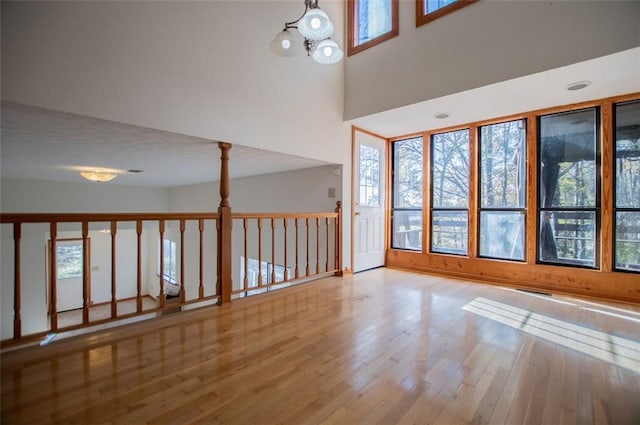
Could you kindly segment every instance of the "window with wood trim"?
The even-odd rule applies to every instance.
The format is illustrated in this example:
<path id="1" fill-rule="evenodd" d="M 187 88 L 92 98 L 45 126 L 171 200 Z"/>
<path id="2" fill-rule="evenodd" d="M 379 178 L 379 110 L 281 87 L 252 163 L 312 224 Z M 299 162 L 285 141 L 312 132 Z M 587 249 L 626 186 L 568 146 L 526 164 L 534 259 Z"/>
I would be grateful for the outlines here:
<path id="1" fill-rule="evenodd" d="M 423 225 L 422 221 L 423 195 L 423 141 L 422 137 L 393 141 L 392 158 L 393 189 L 392 194 L 392 248 L 409 250 L 422 251 L 422 239 Z"/>
<path id="2" fill-rule="evenodd" d="M 539 117 L 539 151 L 538 252 L 538 262 L 598 268 L 599 262 L 600 191 L 599 186 L 600 161 L 599 144 L 599 108 L 590 108 L 583 110 L 547 115 Z"/>
<path id="3" fill-rule="evenodd" d="M 479 128 L 480 159 L 479 252 L 479 256 L 493 258 L 524 261 L 525 257 L 526 182 L 526 126 L 525 119 L 483 126 Z"/>
<path id="4" fill-rule="evenodd" d="M 416 0 L 416 26 L 420 26 L 460 9 L 474 3 L 478 0 Z"/>
<path id="5" fill-rule="evenodd" d="M 615 231 L 614 253 L 616 270 L 640 272 L 640 101 L 616 104 L 614 109 L 615 123 L 615 198 L 614 209 Z"/>
<path id="6" fill-rule="evenodd" d="M 399 34 L 398 11 L 398 0 L 348 0 L 348 39 L 347 54 L 350 56 L 359 52 L 367 49 L 396 36 Z"/>
<path id="7" fill-rule="evenodd" d="M 469 192 L 469 148 L 470 138 L 468 129 L 454 131 L 432 135 L 431 140 L 431 252 L 468 255 Z"/>

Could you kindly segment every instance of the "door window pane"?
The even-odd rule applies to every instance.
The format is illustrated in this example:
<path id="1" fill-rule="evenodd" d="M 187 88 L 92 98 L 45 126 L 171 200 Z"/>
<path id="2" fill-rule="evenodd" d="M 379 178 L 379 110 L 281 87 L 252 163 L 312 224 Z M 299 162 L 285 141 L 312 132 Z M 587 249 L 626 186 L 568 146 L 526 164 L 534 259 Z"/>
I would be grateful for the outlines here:
<path id="1" fill-rule="evenodd" d="M 482 211 L 480 215 L 480 237 L 479 252 L 481 256 L 496 258 L 516 260 L 524 260 L 524 242 L 525 214 L 522 212 L 510 212 Z"/>
<path id="2" fill-rule="evenodd" d="M 83 273 L 83 247 L 82 242 L 77 243 L 67 242 L 58 242 L 56 249 L 56 258 L 57 278 L 62 279 L 82 277 Z"/>
<path id="3" fill-rule="evenodd" d="M 375 148 L 361 144 L 360 147 L 360 168 L 359 191 L 359 204 L 362 206 L 369 206 L 376 207 L 380 205 L 379 191 L 380 189 L 380 151 Z"/>

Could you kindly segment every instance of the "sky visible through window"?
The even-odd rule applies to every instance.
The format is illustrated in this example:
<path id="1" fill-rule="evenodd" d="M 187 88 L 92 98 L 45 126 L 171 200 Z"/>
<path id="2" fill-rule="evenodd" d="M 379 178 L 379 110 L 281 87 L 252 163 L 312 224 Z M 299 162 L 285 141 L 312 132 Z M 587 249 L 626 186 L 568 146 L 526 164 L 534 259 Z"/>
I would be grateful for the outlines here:
<path id="1" fill-rule="evenodd" d="M 426 14 L 431 13 L 449 5 L 456 2 L 458 0 L 428 0 L 424 3 L 425 5 L 425 12 Z"/>
<path id="2" fill-rule="evenodd" d="M 392 4 L 392 0 L 359 0 L 357 4 L 357 46 L 391 31 L 392 27 L 392 21 L 391 16 Z"/>

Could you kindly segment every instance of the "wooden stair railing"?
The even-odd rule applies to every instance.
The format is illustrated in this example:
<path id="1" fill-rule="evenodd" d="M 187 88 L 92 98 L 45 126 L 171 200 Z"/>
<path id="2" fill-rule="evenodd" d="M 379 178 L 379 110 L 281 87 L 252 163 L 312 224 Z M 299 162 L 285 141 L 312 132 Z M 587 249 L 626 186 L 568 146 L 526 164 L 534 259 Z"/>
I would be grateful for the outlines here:
<path id="1" fill-rule="evenodd" d="M 35 213 L 1 213 L 0 219 L 5 233 L 5 225 L 12 225 L 13 241 L 13 328 L 3 332 L 1 346 L 40 338 L 51 332 L 66 331 L 152 313 L 160 314 L 168 307 L 175 309 L 189 304 L 215 301 L 219 304 L 231 301 L 233 297 L 245 296 L 298 280 L 306 280 L 331 273 L 341 275 L 342 213 L 341 202 L 332 213 L 232 213 L 229 203 L 229 182 L 228 167 L 230 144 L 219 142 L 221 152 L 220 205 L 217 213 L 64 213 L 57 214 Z M 23 238 L 30 225 L 48 225 L 47 263 L 48 281 L 42 291 L 48 292 L 46 317 L 47 325 L 25 335 L 23 276 L 24 249 Z M 71 223 L 80 223 L 80 238 L 82 242 L 82 319 L 80 323 L 60 326 L 60 313 L 58 309 L 58 289 L 57 251 L 61 225 L 67 226 Z M 91 269 L 89 243 L 92 227 L 100 223 L 107 223 L 108 228 L 101 231 L 110 233 L 110 261 L 109 298 L 103 304 L 108 307 L 108 315 L 94 319 L 90 313 L 95 306 L 91 299 Z M 121 264 L 117 262 L 118 246 L 117 237 L 125 232 L 127 225 L 135 230 L 135 274 L 135 297 L 118 297 L 118 273 Z M 157 304 L 149 309 L 144 307 L 144 257 L 154 251 L 144 247 L 148 227 L 146 222 L 156 223 L 159 243 Z M 168 306 L 165 279 L 164 238 L 175 222 L 179 233 L 179 259 L 173 263 L 179 265 L 178 292 L 179 302 L 173 302 Z M 187 254 L 185 246 L 197 245 L 197 280 L 191 278 L 187 289 Z M 233 269 L 240 255 L 233 256 L 233 221 L 242 222 L 235 228 L 244 234 L 235 240 L 238 245 L 242 244 L 243 264 Z M 205 231 L 215 229 L 216 259 L 205 257 Z M 216 277 L 209 287 L 205 277 L 205 265 L 215 262 Z M 249 279 L 249 258 L 257 255 L 258 273 L 255 281 Z M 134 301 L 135 307 L 129 314 L 120 310 L 120 303 Z M 257 241 L 249 240 L 248 234 L 254 226 L 257 231 Z M 189 223 L 194 224 L 195 233 L 187 240 Z M 232 276 L 241 274 L 239 285 L 234 288 Z M 263 246 L 263 239 L 270 239 L 270 245 Z M 262 273 L 263 262 L 267 267 L 267 274 Z M 1 282 L 4 296 L 7 282 Z M 215 227 L 208 225 L 211 221 L 215 222 Z M 46 239 L 44 230 L 41 238 Z M 299 258 L 306 258 L 302 264 Z M 152 276 L 145 280 L 151 282 Z M 9 275 L 3 272 L 2 277 Z"/>

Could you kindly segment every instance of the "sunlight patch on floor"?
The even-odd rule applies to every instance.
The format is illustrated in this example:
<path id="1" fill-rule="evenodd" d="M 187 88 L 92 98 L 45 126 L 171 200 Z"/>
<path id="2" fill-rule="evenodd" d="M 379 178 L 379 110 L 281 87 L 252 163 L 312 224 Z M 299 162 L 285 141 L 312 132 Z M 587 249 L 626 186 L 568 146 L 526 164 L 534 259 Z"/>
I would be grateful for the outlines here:
<path id="1" fill-rule="evenodd" d="M 640 374 L 640 343 L 541 314 L 479 296 L 461 308 L 465 310 L 506 325 L 542 339 L 552 342 L 624 368 Z"/>

